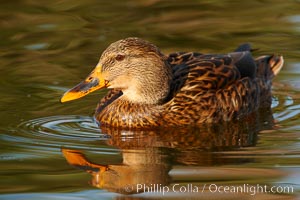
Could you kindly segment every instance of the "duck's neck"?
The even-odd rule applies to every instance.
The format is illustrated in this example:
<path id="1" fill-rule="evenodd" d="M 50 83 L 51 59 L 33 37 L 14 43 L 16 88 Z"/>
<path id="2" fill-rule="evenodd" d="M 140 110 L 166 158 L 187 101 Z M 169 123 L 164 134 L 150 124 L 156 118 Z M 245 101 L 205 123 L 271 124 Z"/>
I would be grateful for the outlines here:
<path id="1" fill-rule="evenodd" d="M 142 65 L 147 63 L 147 67 L 153 69 L 148 71 L 144 71 L 143 73 L 133 74 L 131 79 L 127 79 L 127 83 L 128 87 L 123 89 L 122 90 L 123 94 L 121 98 L 125 101 L 132 103 L 141 104 L 162 104 L 168 95 L 170 90 L 170 86 L 172 78 L 172 72 L 171 68 L 167 62 L 163 59 L 156 62 L 147 62 L 139 63 Z"/>
<path id="2" fill-rule="evenodd" d="M 135 103 L 127 101 L 123 96 L 121 96 L 109 104 L 104 105 L 106 106 L 101 106 L 100 107 L 101 103 L 99 104 L 95 114 L 96 118 L 102 126 L 105 125 L 111 127 L 136 128 L 146 128 L 148 127 L 159 126 L 161 115 L 163 109 L 163 105 L 153 104 L 147 104 Z"/>

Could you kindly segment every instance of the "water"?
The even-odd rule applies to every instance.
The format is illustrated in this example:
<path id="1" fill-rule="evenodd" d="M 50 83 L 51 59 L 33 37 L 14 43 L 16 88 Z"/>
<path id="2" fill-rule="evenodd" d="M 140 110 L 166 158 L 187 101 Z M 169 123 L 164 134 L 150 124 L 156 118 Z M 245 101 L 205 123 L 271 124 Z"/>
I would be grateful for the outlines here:
<path id="1" fill-rule="evenodd" d="M 299 50 L 300 42 L 299 1 L 254 1 L 246 2 L 224 1 L 191 1 L 187 2 L 151 0 L 137 1 L 79 1 L 59 0 L 41 1 L 1 1 L 0 12 L 0 70 L 0 95 L 0 148 L 0 199 L 179 199 L 294 199 L 299 198 L 300 164 L 299 160 L 300 100 L 300 61 Z M 84 78 L 96 64 L 102 51 L 112 42 L 130 36 L 137 36 L 148 40 L 159 46 L 164 53 L 179 51 L 223 52 L 232 51 L 239 43 L 250 42 L 258 50 L 254 55 L 273 52 L 283 54 L 285 58 L 284 68 L 274 81 L 273 88 L 272 112 L 262 111 L 250 122 L 200 130 L 186 129 L 134 132 L 99 129 L 92 116 L 97 102 L 106 91 L 96 92 L 80 100 L 64 104 L 58 102 L 64 92 Z M 241 187 L 248 190 L 248 194 L 235 191 L 224 193 L 224 186 L 229 186 L 231 190 Z M 269 190 L 273 187 L 281 191 L 273 192 L 256 192 L 258 185 Z M 149 189 L 139 189 L 139 194 L 126 196 L 144 185 Z M 214 191 L 217 185 L 221 191 Z"/>

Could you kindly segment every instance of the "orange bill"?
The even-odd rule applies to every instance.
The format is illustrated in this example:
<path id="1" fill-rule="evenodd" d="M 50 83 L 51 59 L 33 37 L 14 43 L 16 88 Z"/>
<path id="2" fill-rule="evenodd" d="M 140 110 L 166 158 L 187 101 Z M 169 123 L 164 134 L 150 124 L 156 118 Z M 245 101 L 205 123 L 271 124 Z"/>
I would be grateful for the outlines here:
<path id="1" fill-rule="evenodd" d="M 62 103 L 80 98 L 94 91 L 102 88 L 106 88 L 109 86 L 108 81 L 105 80 L 101 72 L 101 65 L 97 65 L 96 67 L 89 75 L 86 79 L 71 89 L 66 92 L 60 100 Z"/>

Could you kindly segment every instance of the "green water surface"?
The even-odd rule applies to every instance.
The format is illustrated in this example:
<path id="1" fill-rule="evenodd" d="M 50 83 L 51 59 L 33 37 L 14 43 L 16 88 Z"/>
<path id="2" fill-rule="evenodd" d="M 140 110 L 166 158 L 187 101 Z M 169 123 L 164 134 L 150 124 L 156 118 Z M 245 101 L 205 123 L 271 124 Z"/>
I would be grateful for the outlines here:
<path id="1" fill-rule="evenodd" d="M 299 141 L 300 119 L 300 1 L 286 0 L 241 1 L 195 0 L 188 1 L 138 0 L 111 1 L 103 0 L 17 0 L 0 2 L 0 147 L 0 199 L 172 199 L 299 199 L 300 183 L 300 145 Z M 144 132 L 114 131 L 108 133 L 99 129 L 93 118 L 93 112 L 98 101 L 107 91 L 99 91 L 77 101 L 61 104 L 59 100 L 63 93 L 83 79 L 94 68 L 102 52 L 110 43 L 123 38 L 132 36 L 141 37 L 157 45 L 165 53 L 180 51 L 197 51 L 205 53 L 225 53 L 234 50 L 236 46 L 244 42 L 250 42 L 257 51 L 253 55 L 278 53 L 284 56 L 285 64 L 281 72 L 275 79 L 273 85 L 272 113 L 267 113 L 258 121 L 263 128 L 256 132 L 252 129 L 257 125 L 234 125 L 224 128 L 217 128 L 213 131 L 175 130 L 156 132 Z M 243 193 L 214 191 L 215 185 L 225 187 L 249 186 L 290 187 L 291 191 L 263 192 L 255 194 L 250 191 Z M 110 171 L 100 174 L 97 167 L 75 167 L 67 163 L 65 151 L 84 156 L 92 163 L 109 167 Z M 148 184 L 148 190 L 129 195 L 137 184 Z M 162 188 L 170 190 L 162 193 Z"/>

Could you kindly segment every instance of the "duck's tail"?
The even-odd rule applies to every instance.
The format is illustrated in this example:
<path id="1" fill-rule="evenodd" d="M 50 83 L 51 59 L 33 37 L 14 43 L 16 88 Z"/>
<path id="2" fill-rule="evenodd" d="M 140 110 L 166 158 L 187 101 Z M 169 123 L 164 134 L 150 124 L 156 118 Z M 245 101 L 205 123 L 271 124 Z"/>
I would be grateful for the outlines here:
<path id="1" fill-rule="evenodd" d="M 271 69 L 272 71 L 274 76 L 275 76 L 279 73 L 283 66 L 284 62 L 283 56 L 279 55 L 273 55 L 269 60 L 269 65 L 270 63 Z"/>
<path id="2" fill-rule="evenodd" d="M 257 67 L 256 71 L 256 76 L 266 79 L 266 80 L 274 78 L 280 71 L 283 66 L 284 62 L 283 56 L 273 54 L 275 55 L 261 56 L 255 59 L 255 63 Z M 239 47 L 235 49 L 235 52 L 251 52 L 256 50 L 258 49 L 253 49 L 249 43 L 245 43 L 238 46 Z M 250 57 L 253 57 L 249 53 L 248 57 L 243 55 L 243 60 L 245 60 L 249 63 Z M 243 73 L 245 67 L 241 66 L 241 67 L 238 66 L 241 72 L 242 71 Z M 243 66 L 244 64 L 245 66 L 245 61 L 243 61 Z M 244 57 L 248 58 L 246 59 Z"/>
<path id="3" fill-rule="evenodd" d="M 257 67 L 257 76 L 258 76 L 265 79 L 271 79 L 273 78 L 279 73 L 283 66 L 284 62 L 283 56 L 274 54 L 274 55 L 265 56 L 261 56 L 255 59 L 255 60 Z"/>
<path id="4" fill-rule="evenodd" d="M 270 80 L 276 76 L 280 71 L 283 66 L 284 62 L 283 56 L 279 55 L 273 55 L 261 56 L 255 59 L 255 64 L 251 53 L 252 52 L 258 49 L 253 49 L 249 43 L 244 43 L 237 47 L 234 52 L 241 52 L 242 54 L 231 53 L 233 57 L 237 58 L 237 62 L 236 64 L 241 73 L 242 77 L 244 76 L 255 77 L 263 78 L 265 80 Z M 252 67 L 250 66 L 255 66 L 256 63 L 256 67 Z"/>

